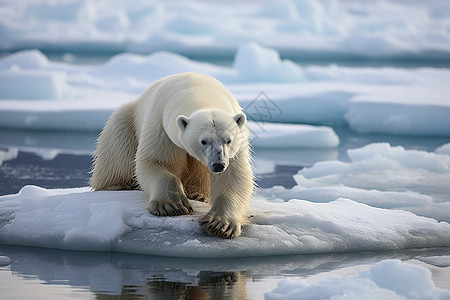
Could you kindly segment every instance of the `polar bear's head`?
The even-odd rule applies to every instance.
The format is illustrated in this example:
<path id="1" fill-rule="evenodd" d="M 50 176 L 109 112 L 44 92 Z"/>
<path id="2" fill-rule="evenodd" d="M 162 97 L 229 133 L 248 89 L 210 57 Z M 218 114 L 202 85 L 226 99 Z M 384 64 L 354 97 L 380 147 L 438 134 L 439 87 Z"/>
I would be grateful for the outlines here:
<path id="1" fill-rule="evenodd" d="M 241 147 L 242 143 L 248 143 L 248 133 L 245 125 L 246 121 L 246 117 L 244 113 L 240 112 L 234 115 L 232 115 L 220 110 L 200 110 L 188 117 L 181 115 L 177 117 L 177 123 L 180 130 L 179 138 L 185 149 L 190 155 L 207 165 L 211 172 L 218 173 L 225 171 L 229 164 L 229 159 L 234 157 Z"/>

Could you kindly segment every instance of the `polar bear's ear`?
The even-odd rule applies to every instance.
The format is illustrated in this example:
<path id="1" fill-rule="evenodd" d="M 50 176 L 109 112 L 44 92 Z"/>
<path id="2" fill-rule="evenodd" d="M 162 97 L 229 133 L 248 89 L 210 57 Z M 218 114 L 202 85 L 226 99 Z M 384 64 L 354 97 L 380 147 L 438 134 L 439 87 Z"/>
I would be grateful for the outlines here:
<path id="1" fill-rule="evenodd" d="M 179 115 L 181 116 L 178 116 L 176 120 L 177 122 L 177 124 L 182 131 L 184 131 L 187 126 L 189 122 L 189 118 L 183 115 Z"/>
<path id="2" fill-rule="evenodd" d="M 239 127 L 241 127 L 245 124 L 247 119 L 244 113 L 240 112 L 233 116 L 234 121 L 236 122 Z"/>

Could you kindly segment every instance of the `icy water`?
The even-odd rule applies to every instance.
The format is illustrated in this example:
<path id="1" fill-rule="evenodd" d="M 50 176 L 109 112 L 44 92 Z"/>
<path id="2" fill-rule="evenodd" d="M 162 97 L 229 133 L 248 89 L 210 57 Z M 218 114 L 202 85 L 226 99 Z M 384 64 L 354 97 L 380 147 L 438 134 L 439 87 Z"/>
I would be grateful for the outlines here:
<path id="1" fill-rule="evenodd" d="M 88 182 L 91 159 L 97 133 L 58 132 L 27 131 L 4 129 L 0 129 L 0 148 L 12 156 L 0 165 L 0 195 L 4 195 L 16 193 L 25 185 L 36 185 L 46 188 L 65 188 L 86 186 Z M 400 145 L 408 149 L 431 151 L 448 142 L 448 137 L 406 137 L 379 135 L 361 135 L 353 132 L 346 127 L 334 127 L 336 132 L 340 139 L 340 146 L 335 149 L 254 149 L 255 169 L 258 179 L 258 185 L 263 188 L 279 185 L 290 188 L 295 184 L 292 175 L 296 174 L 300 168 L 311 166 L 318 161 L 335 160 L 348 161 L 347 150 L 378 142 L 387 142 L 394 146 Z"/>
<path id="2" fill-rule="evenodd" d="M 343 276 L 354 275 L 380 261 L 395 258 L 414 265 L 424 266 L 431 271 L 434 284 L 438 287 L 449 289 L 450 267 L 437 267 L 418 261 L 417 257 L 450 255 L 450 249 L 426 249 L 390 252 L 338 253 L 327 255 L 306 255 L 257 258 L 221 259 L 190 259 L 157 257 L 105 252 L 82 252 L 0 245 L 0 254 L 9 257 L 13 263 L 0 263 L 0 290 L 2 299 L 194 299 L 263 299 L 265 294 L 275 289 L 280 281 L 285 278 L 306 279 L 310 282 L 319 282 L 336 275 Z M 0 146 L 9 156 L 0 167 L 0 195 L 16 193 L 26 184 L 33 184 L 48 188 L 54 188 L 86 186 L 96 133 L 36 132 L 0 129 Z M 291 149 L 281 150 L 255 149 L 256 169 L 259 184 L 263 189 L 279 184 L 289 188 L 296 184 L 292 177 L 299 169 L 324 160 L 348 160 L 345 150 L 380 141 L 403 146 L 407 149 L 416 149 L 430 151 L 447 142 L 446 138 L 421 138 L 366 135 L 358 135 L 343 127 L 334 128 L 341 140 L 340 148 L 323 150 L 312 149 L 308 150 Z"/>

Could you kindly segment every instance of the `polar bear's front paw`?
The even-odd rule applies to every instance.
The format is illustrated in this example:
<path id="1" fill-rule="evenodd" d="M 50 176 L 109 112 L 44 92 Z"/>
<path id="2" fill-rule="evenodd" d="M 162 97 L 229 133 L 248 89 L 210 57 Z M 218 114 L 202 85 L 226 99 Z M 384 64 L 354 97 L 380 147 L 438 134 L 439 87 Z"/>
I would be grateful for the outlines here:
<path id="1" fill-rule="evenodd" d="M 201 224 L 208 235 L 222 238 L 231 239 L 237 237 L 241 234 L 241 224 L 235 221 L 229 219 L 225 217 L 220 217 L 211 215 L 207 215 L 202 219 Z"/>
<path id="2" fill-rule="evenodd" d="M 198 192 L 195 193 L 191 195 L 188 195 L 188 197 L 189 199 L 201 202 L 208 202 L 208 198 L 204 195 L 200 193 L 196 193 Z"/>
<path id="3" fill-rule="evenodd" d="M 153 200 L 148 204 L 147 209 L 153 214 L 159 216 L 176 216 L 188 214 L 192 214 L 195 212 L 187 199 L 183 201 L 159 200 Z"/>

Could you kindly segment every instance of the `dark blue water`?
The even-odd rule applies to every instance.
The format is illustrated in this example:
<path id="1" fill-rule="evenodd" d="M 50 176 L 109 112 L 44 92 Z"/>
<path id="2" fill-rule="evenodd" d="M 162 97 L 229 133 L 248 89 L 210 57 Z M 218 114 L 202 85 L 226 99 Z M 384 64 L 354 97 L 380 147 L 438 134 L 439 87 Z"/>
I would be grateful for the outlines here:
<path id="1" fill-rule="evenodd" d="M 303 67 L 312 66 L 327 66 L 332 64 L 337 66 L 358 67 L 388 67 L 411 68 L 429 67 L 438 68 L 450 68 L 450 58 L 447 52 L 436 52 L 406 53 L 395 55 L 373 56 L 366 56 L 359 54 L 347 53 L 314 52 L 281 50 L 280 55 L 282 59 L 288 59 Z M 75 51 L 71 49 L 70 53 L 63 49 L 41 47 L 40 51 L 44 53 L 50 60 L 55 61 L 84 65 L 97 65 L 105 63 L 115 55 L 122 53 L 124 49 L 104 48 L 98 49 L 94 48 L 90 49 Z M 232 67 L 235 55 L 235 51 L 231 50 L 215 50 L 217 51 L 191 52 L 179 52 L 177 53 L 190 59 L 222 66 Z M 14 51 L 0 51 L 0 58 L 6 57 L 14 52 L 26 49 L 17 49 Z M 149 53 L 138 53 L 146 56 Z"/>
<path id="2" fill-rule="evenodd" d="M 4 160 L 0 167 L 0 195 L 17 193 L 25 185 L 36 185 L 46 188 L 66 188 L 87 186 L 92 159 L 91 153 L 94 149 L 97 133 L 20 131 L 0 128 L 0 150 L 18 152 L 14 158 Z M 361 147 L 370 143 L 381 142 L 387 142 L 394 146 L 402 146 L 408 149 L 432 151 L 450 140 L 446 137 L 409 137 L 378 135 L 361 135 L 353 132 L 346 127 L 335 127 L 334 129 L 340 138 L 340 147 L 332 149 L 254 149 L 258 184 L 262 189 L 278 185 L 290 188 L 296 184 L 293 177 L 301 168 L 310 166 L 319 161 L 336 159 L 343 161 L 348 161 L 346 150 Z M 258 165 L 260 161 L 269 162 L 273 166 L 268 170 L 258 171 Z"/>
<path id="3" fill-rule="evenodd" d="M 87 186 L 92 159 L 91 153 L 94 149 L 97 133 L 23 131 L 4 129 L 0 129 L 0 150 L 18 153 L 11 159 L 6 159 L 0 165 L 0 195 L 12 194 L 17 193 L 24 185 L 36 185 L 46 188 L 66 188 Z M 408 149 L 432 151 L 450 140 L 446 137 L 409 137 L 378 135 L 361 135 L 353 132 L 346 127 L 335 127 L 334 129 L 340 138 L 340 146 L 335 149 L 254 149 L 254 153 L 258 185 L 262 188 L 266 188 L 278 185 L 290 188 L 296 184 L 293 177 L 301 168 L 311 166 L 316 162 L 326 160 L 335 160 L 348 161 L 346 150 L 361 147 L 370 143 L 381 142 L 387 142 L 394 146 L 402 146 Z M 264 168 L 259 171 L 258 164 L 263 161 L 272 165 L 268 170 Z"/>

